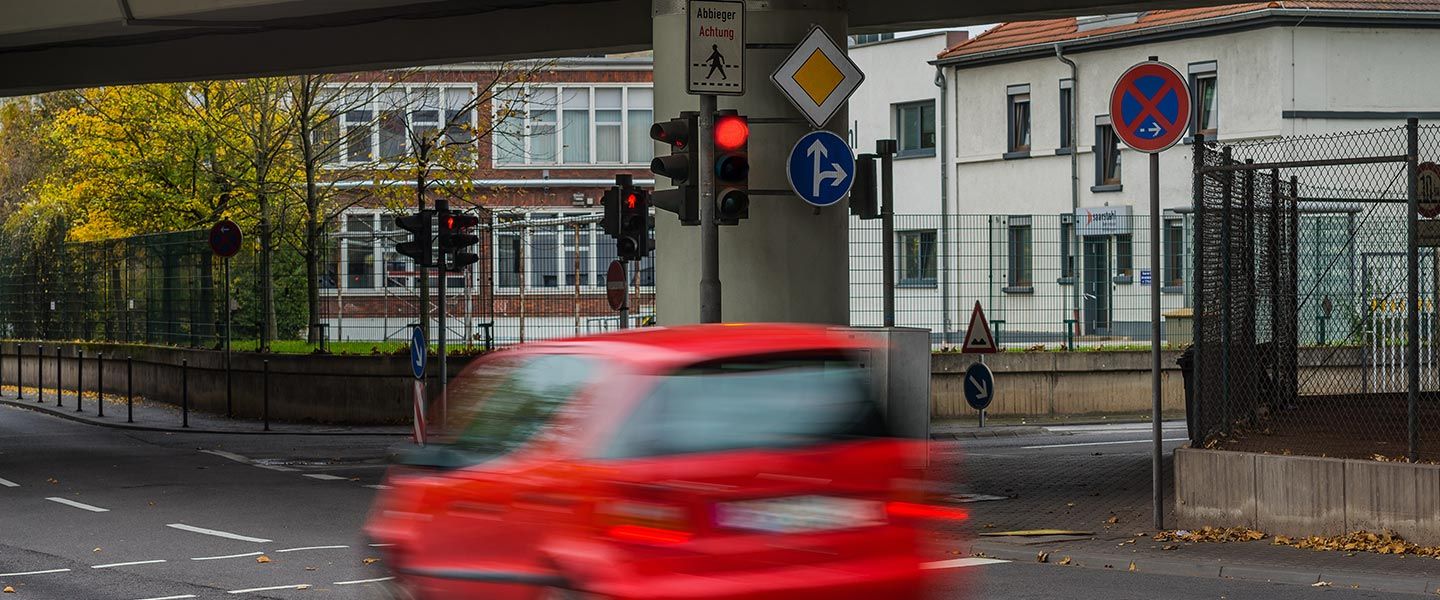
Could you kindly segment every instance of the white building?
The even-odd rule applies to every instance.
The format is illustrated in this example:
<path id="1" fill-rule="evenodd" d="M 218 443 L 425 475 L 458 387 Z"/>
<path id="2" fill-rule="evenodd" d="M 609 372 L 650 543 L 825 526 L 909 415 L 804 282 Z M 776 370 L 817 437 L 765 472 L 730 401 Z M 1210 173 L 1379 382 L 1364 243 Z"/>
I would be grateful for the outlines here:
<path id="1" fill-rule="evenodd" d="M 939 37 L 900 41 L 853 50 L 870 78 L 852 105 L 858 148 L 865 151 L 891 118 L 890 137 L 903 137 L 894 108 L 923 97 L 937 99 L 938 129 L 951 137 L 938 142 L 950 171 L 942 176 L 938 166 L 897 161 L 897 214 L 941 214 L 948 200 L 954 235 L 930 237 L 923 225 L 897 238 L 897 323 L 935 328 L 964 326 L 973 302 L 982 301 L 993 320 L 1004 321 L 1006 344 L 1063 343 L 1067 332 L 1118 342 L 1148 339 L 1148 284 L 1162 284 L 1164 311 L 1187 306 L 1190 233 L 1186 217 L 1192 203 L 1191 154 L 1188 141 L 1161 155 L 1162 259 L 1158 269 L 1148 260 L 1148 177 L 1144 156 L 1117 145 L 1108 120 L 1108 101 L 1115 80 L 1127 67 L 1156 55 L 1189 77 L 1194 100 L 1189 132 L 1229 141 L 1397 126 L 1410 116 L 1440 119 L 1440 79 L 1424 76 L 1440 49 L 1440 0 L 1413 0 L 1398 2 L 1273 2 L 1002 24 L 925 62 L 944 73 L 946 103 L 933 87 L 936 71 L 910 65 L 925 59 Z M 939 276 L 927 281 L 904 276 L 908 236 L 937 246 Z M 858 285 L 854 305 L 859 316 L 878 301 L 879 289 Z M 933 191 L 943 177 L 949 180 L 944 193 Z"/>

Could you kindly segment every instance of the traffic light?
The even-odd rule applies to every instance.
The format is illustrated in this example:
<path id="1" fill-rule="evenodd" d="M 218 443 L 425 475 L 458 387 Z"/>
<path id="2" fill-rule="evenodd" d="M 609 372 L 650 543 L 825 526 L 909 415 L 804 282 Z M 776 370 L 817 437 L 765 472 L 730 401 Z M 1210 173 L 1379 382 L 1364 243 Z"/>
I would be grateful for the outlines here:
<path id="1" fill-rule="evenodd" d="M 651 171 L 658 175 L 670 178 L 675 189 L 653 192 L 652 204 L 656 207 L 676 214 L 683 225 L 700 225 L 698 205 L 699 196 L 698 179 L 699 172 L 698 155 L 692 147 L 695 134 L 698 129 L 698 113 L 689 111 L 681 113 L 680 117 L 664 122 L 657 122 L 651 127 L 650 138 L 670 146 L 671 153 L 666 156 L 658 156 L 652 162 Z"/>
<path id="2" fill-rule="evenodd" d="M 749 181 L 748 142 L 750 134 L 748 119 L 732 110 L 717 112 L 712 138 L 715 152 L 715 218 L 720 225 L 738 225 L 739 220 L 749 218 L 749 198 L 748 193 Z"/>
<path id="3" fill-rule="evenodd" d="M 434 267 L 435 263 L 432 251 L 432 226 L 434 219 L 435 211 L 426 209 L 413 214 L 399 216 L 395 218 L 395 223 L 400 229 L 410 232 L 412 236 L 412 240 L 398 244 L 396 248 L 399 253 L 413 259 L 418 267 Z"/>
<path id="4" fill-rule="evenodd" d="M 448 213 L 441 221 L 439 244 L 441 253 L 447 255 L 446 270 L 452 272 L 461 272 L 466 267 L 477 262 L 479 258 L 477 254 L 465 250 L 479 243 L 479 237 L 471 232 L 479 223 L 478 217 L 464 213 Z"/>
<path id="5" fill-rule="evenodd" d="M 876 166 L 877 156 L 873 154 L 861 154 L 856 157 L 856 169 L 849 200 L 851 215 L 856 216 L 863 220 L 868 220 L 880 218 Z"/>
<path id="6" fill-rule="evenodd" d="M 617 240 L 617 254 L 621 260 L 639 260 L 648 255 L 653 247 L 650 234 L 650 193 L 646 190 L 627 186 L 614 188 L 618 202 L 620 231 Z"/>

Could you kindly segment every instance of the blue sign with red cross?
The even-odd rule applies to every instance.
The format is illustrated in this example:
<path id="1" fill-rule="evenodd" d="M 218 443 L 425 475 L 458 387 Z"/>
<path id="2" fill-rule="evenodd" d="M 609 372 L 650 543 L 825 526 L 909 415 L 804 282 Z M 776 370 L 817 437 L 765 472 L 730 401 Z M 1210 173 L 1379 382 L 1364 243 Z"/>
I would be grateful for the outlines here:
<path id="1" fill-rule="evenodd" d="M 1164 62 L 1150 61 L 1134 65 L 1123 74 L 1116 83 L 1110 100 L 1110 115 L 1113 128 L 1119 139 L 1132 149 L 1146 153 L 1155 153 L 1165 150 L 1179 141 L 1187 131 L 1192 99 L 1184 76 Z"/>

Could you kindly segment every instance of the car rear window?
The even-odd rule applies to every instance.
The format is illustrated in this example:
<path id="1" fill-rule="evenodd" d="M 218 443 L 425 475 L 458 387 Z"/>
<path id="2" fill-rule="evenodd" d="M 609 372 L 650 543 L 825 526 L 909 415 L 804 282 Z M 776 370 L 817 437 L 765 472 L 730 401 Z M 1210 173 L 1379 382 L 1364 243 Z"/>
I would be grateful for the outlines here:
<path id="1" fill-rule="evenodd" d="M 605 457 L 618 458 L 726 451 L 743 449 L 801 447 L 839 440 L 887 435 L 885 424 L 870 393 L 866 371 L 850 358 L 827 357 L 761 357 L 697 365 L 659 377 L 651 392 L 607 446 Z"/>
<path id="2" fill-rule="evenodd" d="M 455 417 L 464 425 L 454 436 L 443 441 L 455 449 L 485 455 L 505 454 L 524 444 L 546 425 L 558 411 L 584 386 L 594 380 L 599 371 L 595 358 L 578 355 L 532 355 L 505 359 L 484 365 L 456 380 L 451 387 L 449 398 L 455 408 Z"/>

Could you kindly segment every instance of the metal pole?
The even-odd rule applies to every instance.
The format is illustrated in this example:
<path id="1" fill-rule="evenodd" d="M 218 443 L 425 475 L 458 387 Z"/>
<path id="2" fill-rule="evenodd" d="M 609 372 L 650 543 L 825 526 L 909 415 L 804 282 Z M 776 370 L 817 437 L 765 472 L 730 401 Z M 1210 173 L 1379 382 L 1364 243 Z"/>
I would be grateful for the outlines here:
<path id="1" fill-rule="evenodd" d="M 126 362 L 127 380 L 126 396 L 127 412 L 127 423 L 133 423 L 133 356 L 127 356 Z"/>
<path id="2" fill-rule="evenodd" d="M 223 268 L 225 280 L 225 325 L 224 354 L 226 389 L 226 414 L 227 418 L 233 417 L 233 404 L 231 358 L 232 344 L 232 317 L 231 313 L 232 291 L 230 272 L 230 258 L 226 256 L 223 260 Z"/>
<path id="3" fill-rule="evenodd" d="M 182 359 L 181 369 L 182 379 L 182 427 L 188 428 L 188 411 L 189 407 L 188 388 L 188 359 Z"/>
<path id="4" fill-rule="evenodd" d="M 876 141 L 876 154 L 880 156 L 881 164 L 881 172 L 883 180 L 881 213 L 882 219 L 883 316 L 883 327 L 895 327 L 895 306 L 894 217 L 893 158 L 898 149 L 898 141 L 891 139 L 884 139 Z"/>
<path id="5" fill-rule="evenodd" d="M 1149 166 L 1150 176 L 1150 264 L 1152 271 L 1150 290 L 1151 323 L 1152 417 L 1152 497 L 1155 529 L 1162 531 L 1164 527 L 1162 475 L 1163 461 L 1163 449 L 1161 433 L 1162 392 L 1161 385 L 1161 331 L 1160 314 L 1161 306 L 1160 285 L 1161 275 L 1159 271 L 1160 259 L 1160 153 L 1151 153 Z"/>
<path id="6" fill-rule="evenodd" d="M 270 422 L 269 401 L 270 395 L 269 376 L 270 372 L 268 359 L 264 359 L 262 363 L 262 416 L 264 431 L 270 431 Z"/>
<path id="7" fill-rule="evenodd" d="M 36 391 L 37 395 L 37 403 L 43 403 L 44 399 L 44 387 L 43 372 L 45 360 L 44 349 L 43 345 L 37 345 L 37 381 L 36 379 L 37 387 Z"/>
<path id="8" fill-rule="evenodd" d="M 55 371 L 55 383 L 57 403 L 57 407 L 63 407 L 63 396 L 62 385 L 63 381 L 62 374 L 62 350 L 58 345 L 55 349 L 56 368 Z"/>
<path id="9" fill-rule="evenodd" d="M 629 285 L 630 281 L 630 274 L 628 271 L 623 274 L 622 280 L 625 286 L 625 299 L 619 311 L 619 324 L 618 329 L 629 329 L 630 289 Z M 622 267 L 626 266 L 626 261 L 621 261 Z M 635 261 L 636 268 L 638 269 L 639 261 Z"/>
<path id="10" fill-rule="evenodd" d="M 24 400 L 23 371 L 23 344 L 17 343 L 16 362 L 16 373 L 17 395 L 17 399 Z"/>
<path id="11" fill-rule="evenodd" d="M 445 428 L 448 409 L 447 402 L 447 370 L 446 351 L 447 329 L 446 325 L 447 299 L 446 249 L 444 242 L 445 221 L 449 215 L 448 199 L 440 198 L 435 201 L 436 211 L 442 233 L 440 240 L 441 244 L 436 255 L 436 271 L 438 279 L 438 329 L 437 338 L 439 393 L 439 424 L 441 429 Z"/>
<path id="12" fill-rule="evenodd" d="M 1407 205 L 1407 280 L 1407 325 L 1408 399 L 1408 458 L 1412 463 L 1417 461 L 1419 447 L 1418 405 L 1419 382 L 1419 260 L 1417 222 L 1418 200 L 1416 183 L 1418 176 L 1418 118 L 1407 118 L 1407 173 L 1408 200 Z"/>
<path id="13" fill-rule="evenodd" d="M 104 364 L 103 353 L 97 353 L 96 357 L 97 361 L 97 416 L 104 417 Z"/>
<path id="14" fill-rule="evenodd" d="M 707 94 L 699 96 L 700 104 L 697 130 L 695 137 L 695 148 L 700 169 L 698 176 L 699 198 L 701 259 L 699 301 L 701 323 L 719 323 L 722 319 L 722 308 L 721 303 L 722 291 L 719 273 L 719 225 L 715 215 L 714 172 L 714 152 L 712 136 L 717 108 L 717 96 Z"/>
<path id="15" fill-rule="evenodd" d="M 83 406 L 83 350 L 76 348 L 76 355 L 77 376 L 76 383 L 76 407 L 75 412 L 82 412 Z"/>

